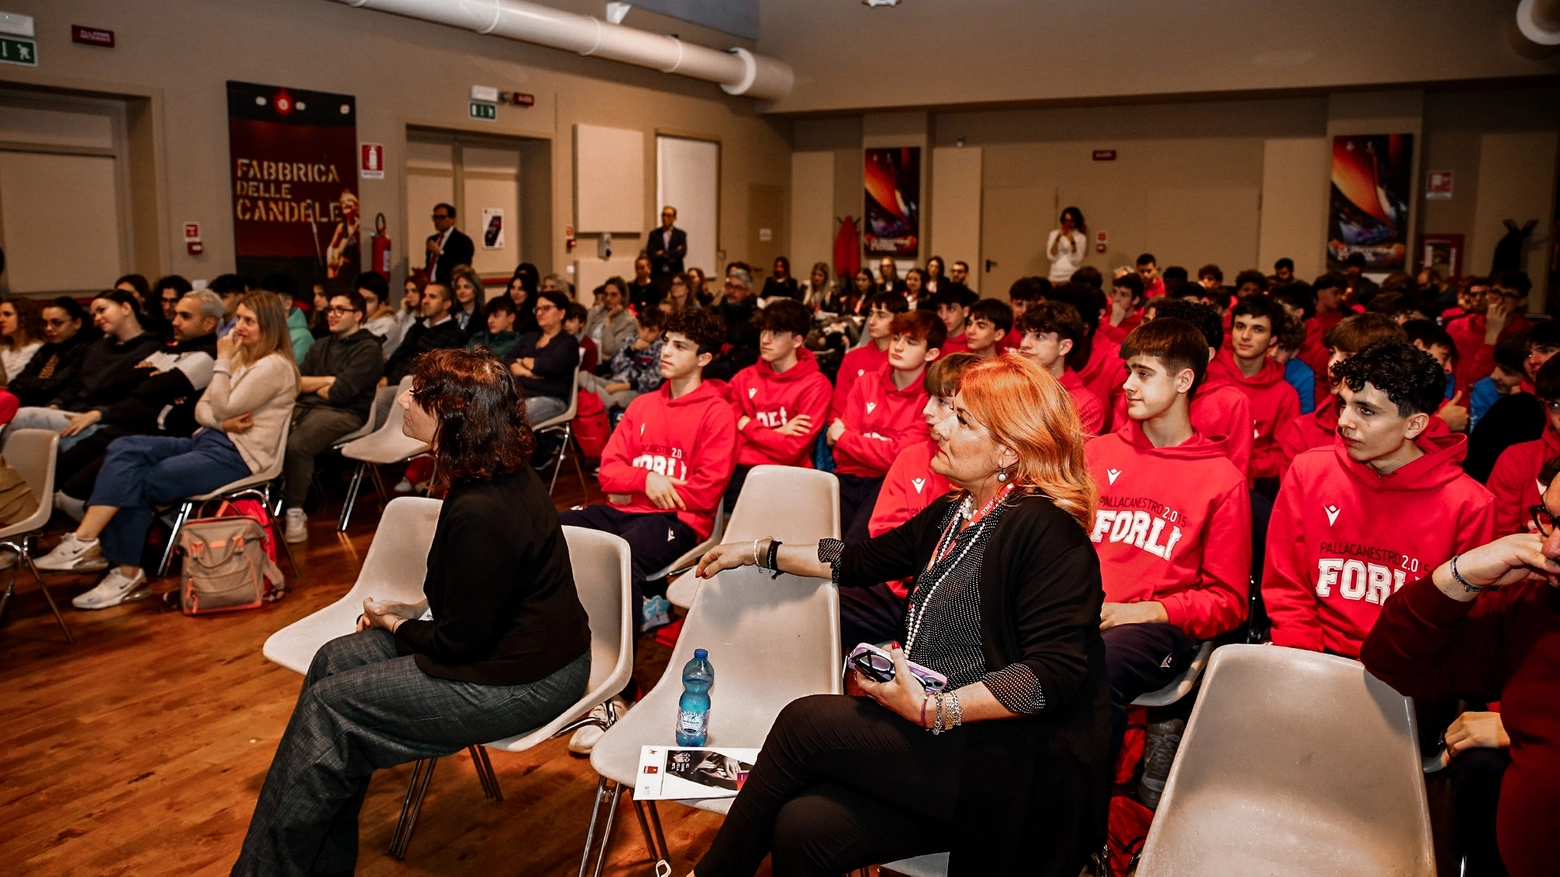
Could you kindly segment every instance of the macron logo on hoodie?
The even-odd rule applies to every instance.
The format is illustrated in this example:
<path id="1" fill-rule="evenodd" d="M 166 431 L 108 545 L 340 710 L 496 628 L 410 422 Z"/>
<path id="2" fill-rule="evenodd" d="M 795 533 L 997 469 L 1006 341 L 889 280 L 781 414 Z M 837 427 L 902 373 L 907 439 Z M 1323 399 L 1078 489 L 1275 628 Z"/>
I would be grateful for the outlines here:
<path id="1" fill-rule="evenodd" d="M 1327 505 L 1323 509 L 1328 519 L 1330 526 L 1335 524 L 1340 512 L 1340 508 L 1336 505 Z"/>

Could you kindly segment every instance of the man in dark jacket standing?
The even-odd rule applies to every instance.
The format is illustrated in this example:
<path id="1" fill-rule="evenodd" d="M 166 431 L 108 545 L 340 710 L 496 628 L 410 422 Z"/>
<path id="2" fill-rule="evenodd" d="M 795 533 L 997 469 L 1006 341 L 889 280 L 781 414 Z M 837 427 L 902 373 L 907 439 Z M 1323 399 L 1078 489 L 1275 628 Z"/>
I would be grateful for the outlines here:
<path id="1" fill-rule="evenodd" d="M 427 238 L 425 273 L 430 283 L 448 284 L 452 282 L 451 270 L 458 265 L 470 265 L 474 256 L 474 245 L 471 239 L 456 227 L 456 211 L 452 205 L 441 203 L 434 206 L 432 217 L 437 232 Z"/>
<path id="2" fill-rule="evenodd" d="M 663 291 L 670 287 L 673 278 L 684 271 L 684 261 L 687 254 L 687 233 L 683 230 L 675 227 L 677 212 L 674 206 L 665 206 L 661 216 L 662 225 L 648 234 L 644 253 L 651 265 L 651 278 L 656 286 Z"/>
<path id="3" fill-rule="evenodd" d="M 366 316 L 364 299 L 357 291 L 339 292 L 328 301 L 327 322 L 330 334 L 314 343 L 300 366 L 299 398 L 295 407 L 284 459 L 286 530 L 284 538 L 289 542 L 301 542 L 307 538 L 307 520 L 302 507 L 313 479 L 315 458 L 341 438 L 361 428 L 368 417 L 384 367 L 379 338 L 361 325 Z"/>

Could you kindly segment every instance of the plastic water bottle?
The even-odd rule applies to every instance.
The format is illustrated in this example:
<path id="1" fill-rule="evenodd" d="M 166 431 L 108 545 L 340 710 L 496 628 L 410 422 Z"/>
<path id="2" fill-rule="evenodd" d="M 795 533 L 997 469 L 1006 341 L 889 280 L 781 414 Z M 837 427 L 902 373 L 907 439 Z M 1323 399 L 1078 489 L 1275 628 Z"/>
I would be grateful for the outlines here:
<path id="1" fill-rule="evenodd" d="M 676 738 L 678 746 L 703 746 L 707 743 L 709 714 L 711 703 L 709 692 L 714 682 L 714 672 L 705 649 L 696 649 L 692 660 L 685 665 L 682 675 L 685 691 L 680 697 Z"/>

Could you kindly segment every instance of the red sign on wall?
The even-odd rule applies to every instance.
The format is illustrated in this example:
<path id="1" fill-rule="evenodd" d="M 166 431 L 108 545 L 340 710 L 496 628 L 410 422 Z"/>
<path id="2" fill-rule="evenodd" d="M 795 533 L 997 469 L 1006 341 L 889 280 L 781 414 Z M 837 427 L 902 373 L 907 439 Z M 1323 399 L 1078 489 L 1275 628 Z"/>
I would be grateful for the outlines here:
<path id="1" fill-rule="evenodd" d="M 1112 161 L 1116 160 L 1117 154 L 1115 149 L 1102 149 L 1092 151 L 1092 157 L 1094 161 Z"/>
<path id="2" fill-rule="evenodd" d="M 72 25 L 72 41 L 76 43 L 111 48 L 115 46 L 115 35 L 113 31 L 86 27 L 78 25 Z"/>
<path id="3" fill-rule="evenodd" d="M 382 144 L 368 143 L 361 143 L 360 148 L 360 177 L 366 179 L 383 179 L 385 175 L 384 166 L 384 148 Z"/>

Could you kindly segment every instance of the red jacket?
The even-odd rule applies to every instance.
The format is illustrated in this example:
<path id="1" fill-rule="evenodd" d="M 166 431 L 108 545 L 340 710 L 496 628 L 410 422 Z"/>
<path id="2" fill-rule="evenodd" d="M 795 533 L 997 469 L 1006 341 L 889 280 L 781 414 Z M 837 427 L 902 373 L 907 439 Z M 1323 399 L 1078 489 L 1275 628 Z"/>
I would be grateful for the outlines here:
<path id="1" fill-rule="evenodd" d="M 1560 455 L 1560 437 L 1551 426 L 1547 426 L 1538 440 L 1515 444 L 1505 449 L 1497 459 L 1486 484 L 1496 499 L 1495 532 L 1500 535 L 1527 532 L 1531 529 L 1531 517 L 1527 508 L 1542 501 L 1543 487 L 1537 478 L 1546 461 Z"/>
<path id="2" fill-rule="evenodd" d="M 1276 442 L 1276 434 L 1279 428 L 1290 423 L 1300 415 L 1300 403 L 1295 389 L 1284 378 L 1284 366 L 1266 357 L 1256 376 L 1246 377 L 1235 361 L 1233 351 L 1222 351 L 1209 369 L 1217 369 L 1239 389 L 1244 392 L 1250 404 L 1253 419 L 1251 461 L 1248 474 L 1251 481 L 1257 478 L 1276 478 L 1280 476 L 1280 452 Z"/>
<path id="3" fill-rule="evenodd" d="M 865 345 L 848 351 L 844 354 L 837 374 L 835 387 L 831 402 L 829 417 L 830 423 L 834 419 L 840 417 L 854 383 L 864 375 L 876 372 L 888 364 L 888 354 L 886 350 L 879 350 L 875 342 L 869 339 Z"/>
<path id="4" fill-rule="evenodd" d="M 602 490 L 619 510 L 636 513 L 664 513 L 644 495 L 646 477 L 651 470 L 688 483 L 677 488 L 687 510 L 677 511 L 677 518 L 692 528 L 702 541 L 711 534 L 716 506 L 721 502 L 735 465 L 737 440 L 733 409 L 716 385 L 705 381 L 696 389 L 674 400 L 670 394 L 671 385 L 668 381 L 656 392 L 641 395 L 631 402 L 604 449 L 598 480 Z M 625 503 L 611 500 L 613 495 L 629 495 Z"/>
<path id="5" fill-rule="evenodd" d="M 887 474 L 879 494 L 868 525 L 869 533 L 873 538 L 893 529 L 923 510 L 934 500 L 950 492 L 952 487 L 945 478 L 931 470 L 930 463 L 938 451 L 937 443 L 931 440 L 906 448 L 894 461 Z M 901 599 L 907 596 L 912 578 L 887 582 L 888 587 Z"/>
<path id="6" fill-rule="evenodd" d="M 947 337 L 944 342 L 940 350 L 940 355 L 944 356 L 958 352 L 968 352 L 968 342 L 966 333 L 962 333 L 955 337 Z"/>
<path id="7" fill-rule="evenodd" d="M 833 448 L 837 473 L 869 478 L 884 477 L 898 454 L 910 446 L 928 441 L 929 431 L 922 414 L 929 398 L 919 377 L 903 389 L 895 389 L 892 379 L 892 366 L 884 365 L 878 372 L 866 374 L 856 381 L 842 412 L 837 413 L 847 427 Z"/>
<path id="8" fill-rule="evenodd" d="M 1127 367 L 1120 354 L 1120 343 L 1096 336 L 1092 345 L 1090 358 L 1082 369 L 1078 370 L 1078 378 L 1102 404 L 1104 417 L 1101 430 L 1110 429 L 1112 423 L 1119 425 L 1125 422 L 1124 415 L 1113 420 L 1111 414 L 1118 409 L 1118 402 L 1124 403 L 1123 386 L 1127 376 Z"/>
<path id="9" fill-rule="evenodd" d="M 1446 331 L 1452 336 L 1458 352 L 1457 379 L 1454 389 L 1466 392 L 1471 385 L 1491 373 L 1495 367 L 1494 356 L 1495 345 L 1486 344 L 1487 316 L 1480 313 L 1473 313 L 1445 324 Z M 1523 314 L 1513 314 L 1497 338 L 1497 344 L 1526 331 L 1532 325 Z"/>
<path id="10" fill-rule="evenodd" d="M 1330 393 L 1311 413 L 1298 416 L 1285 425 L 1280 426 L 1275 436 L 1280 479 L 1284 478 L 1295 458 L 1306 451 L 1316 448 L 1330 446 L 1337 436 L 1338 409 L 1338 398 Z"/>
<path id="11" fill-rule="evenodd" d="M 1230 379 L 1211 369 L 1193 395 L 1190 406 L 1190 420 L 1195 431 L 1212 439 L 1223 438 L 1230 462 L 1245 476 L 1251 469 L 1253 447 L 1252 426 L 1254 420 L 1251 403 L 1244 392 Z"/>
<path id="12" fill-rule="evenodd" d="M 1105 409 L 1098 397 L 1087 388 L 1074 370 L 1066 368 L 1060 381 L 1071 396 L 1086 435 L 1093 436 L 1098 435 L 1102 432 L 1105 418 Z"/>
<path id="13" fill-rule="evenodd" d="M 1417 443 L 1426 455 L 1384 477 L 1365 464 L 1349 460 L 1342 441 L 1298 455 L 1284 479 L 1269 522 L 1262 587 L 1274 644 L 1335 653 L 1354 659 L 1387 599 L 1408 582 L 1425 575 L 1456 553 L 1489 542 L 1494 528 L 1494 496 L 1459 468 L 1466 451 L 1466 436 L 1447 434 L 1421 437 Z"/>
<path id="14" fill-rule="evenodd" d="M 738 372 L 731 381 L 729 393 L 738 421 L 744 416 L 751 418 L 747 425 L 738 431 L 737 465 L 748 466 L 771 464 L 812 468 L 811 455 L 818 433 L 826 428 L 832 387 L 819 369 L 811 351 L 798 348 L 796 365 L 782 373 L 777 373 L 770 364 L 762 360 Z M 811 428 L 797 435 L 783 435 L 776 430 L 800 413 L 811 417 Z"/>
<path id="15" fill-rule="evenodd" d="M 1098 328 L 1098 336 L 1119 345 L 1132 330 L 1142 323 L 1143 316 L 1141 310 L 1136 310 L 1126 316 L 1120 326 L 1111 326 L 1108 321 L 1102 321 Z"/>
<path id="16" fill-rule="evenodd" d="M 1195 436 L 1176 447 L 1154 448 L 1138 422 L 1128 420 L 1116 433 L 1091 439 L 1085 447 L 1089 470 L 1099 492 L 1099 505 L 1089 537 L 1096 543 L 1106 602 L 1163 602 L 1171 622 L 1201 641 L 1236 628 L 1247 616 L 1251 551 L 1250 495 L 1243 475 L 1225 457 L 1223 443 Z"/>

